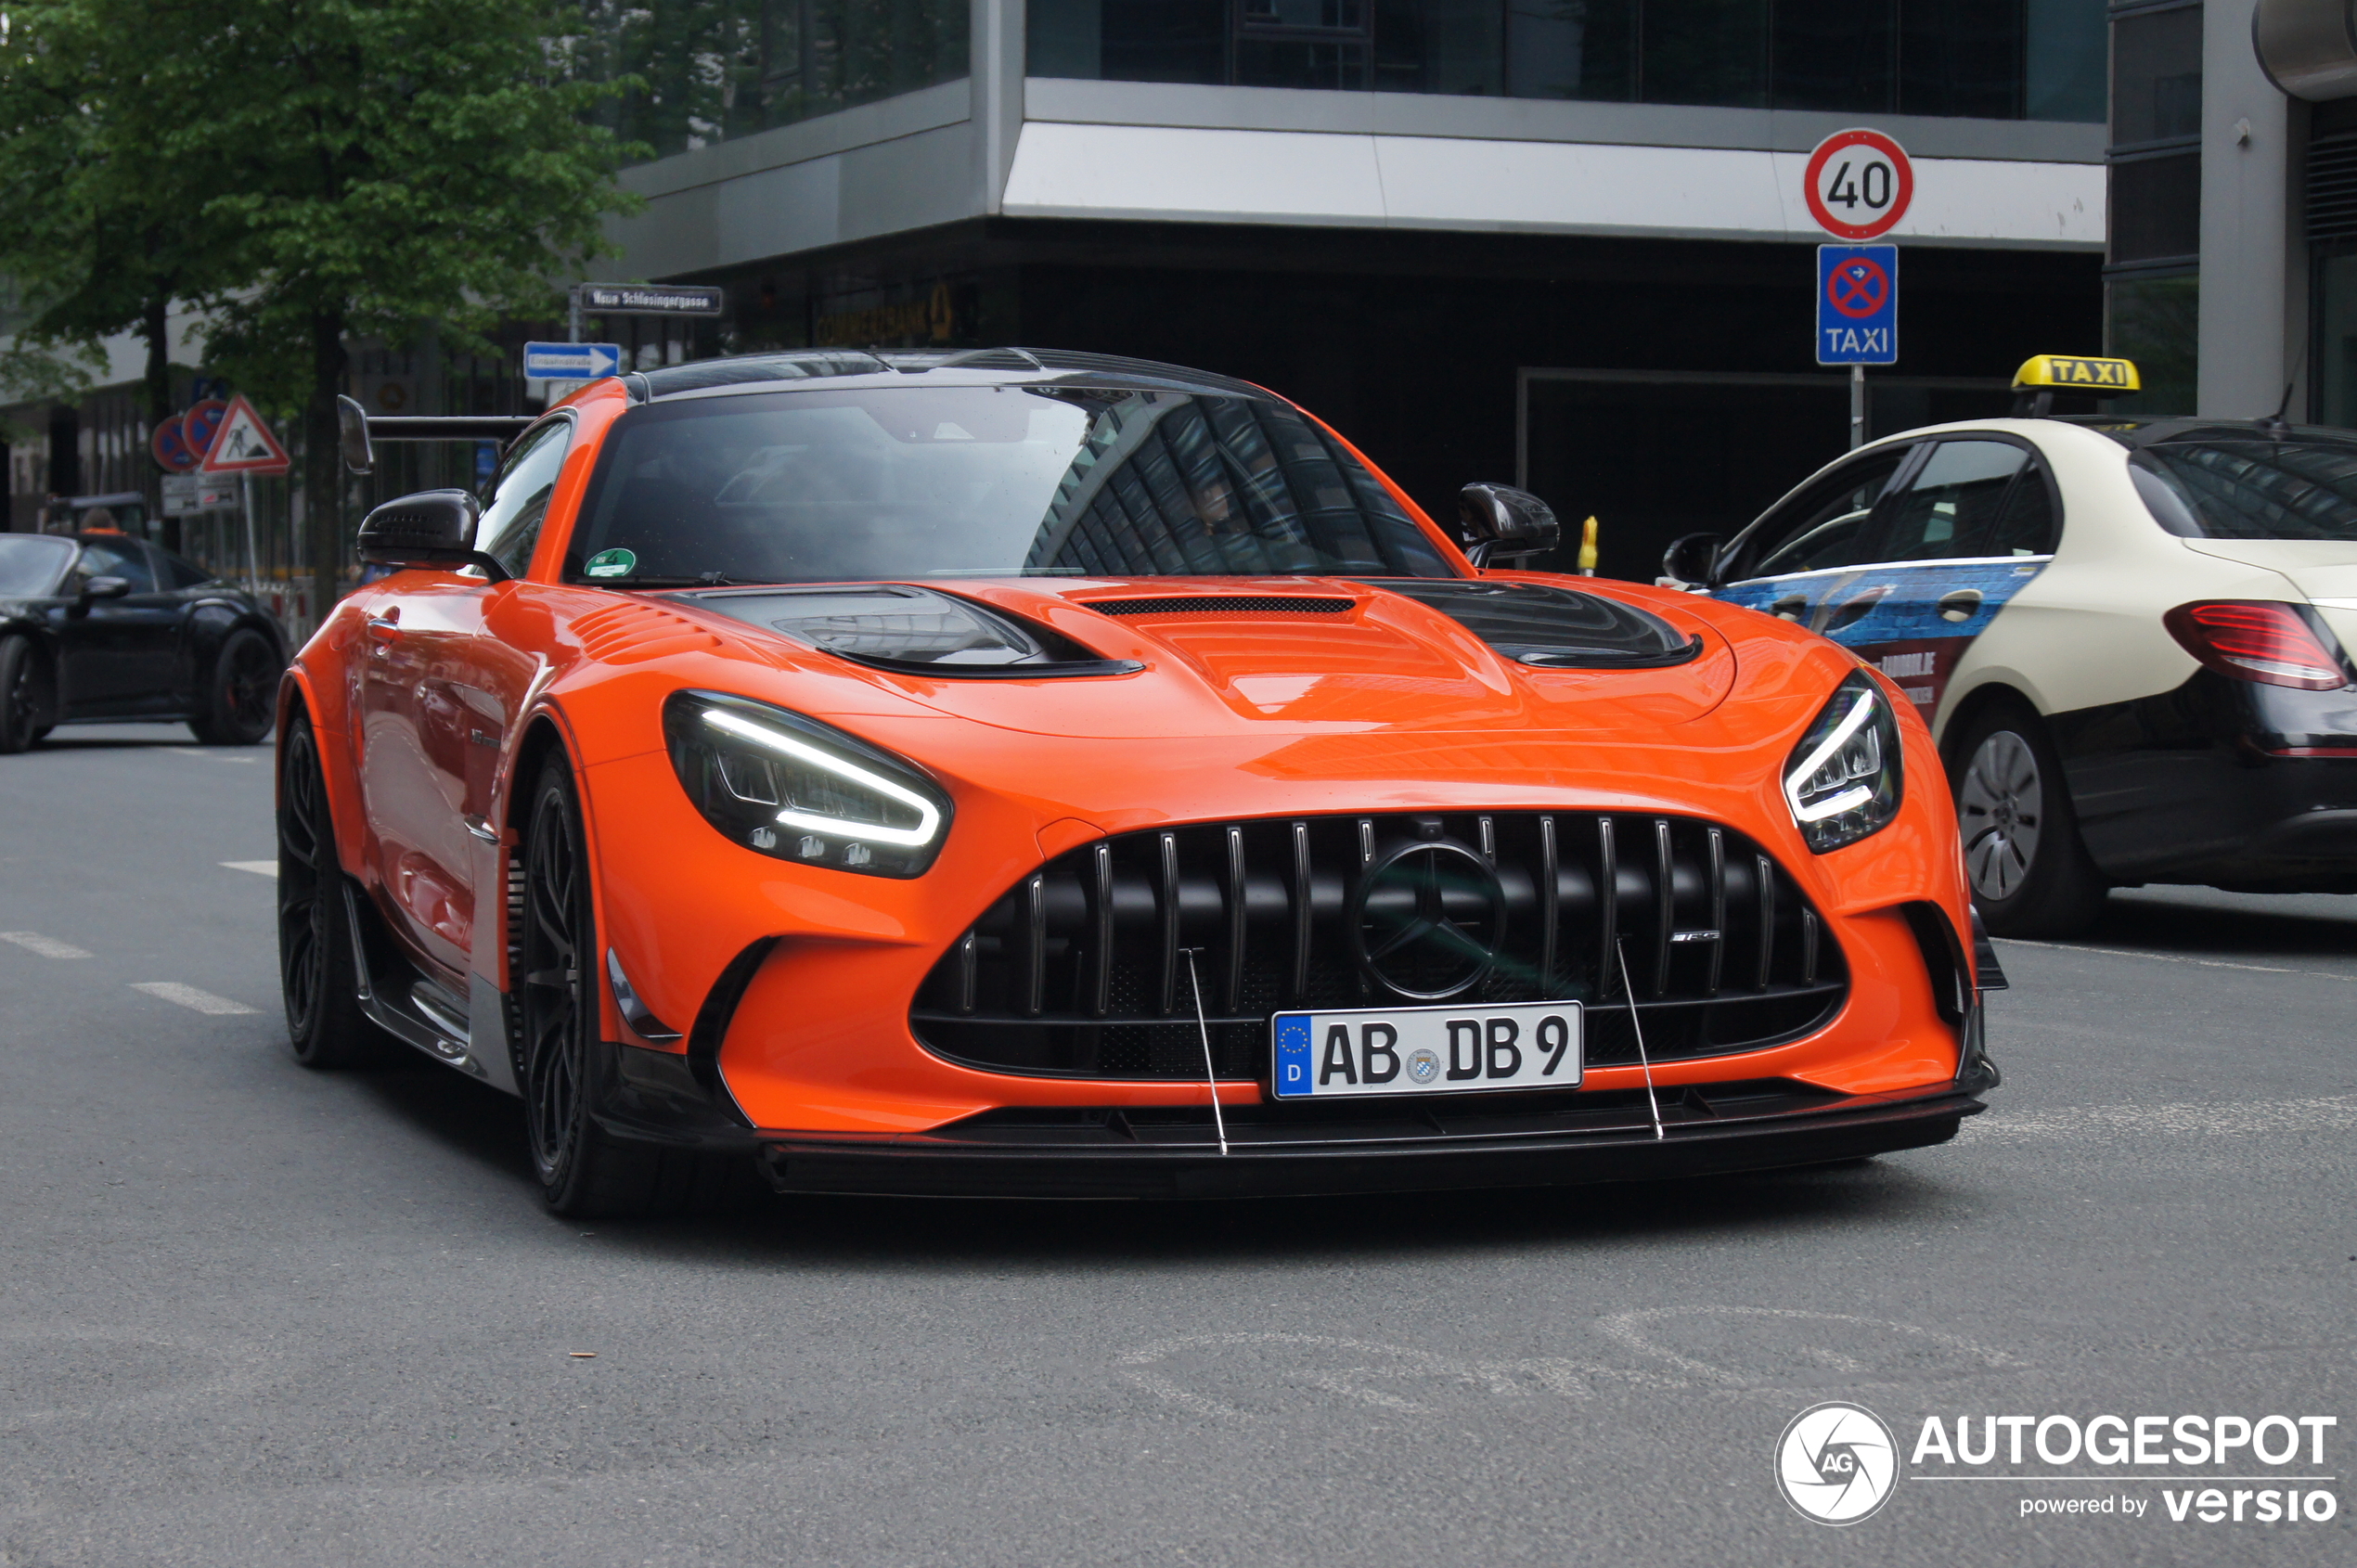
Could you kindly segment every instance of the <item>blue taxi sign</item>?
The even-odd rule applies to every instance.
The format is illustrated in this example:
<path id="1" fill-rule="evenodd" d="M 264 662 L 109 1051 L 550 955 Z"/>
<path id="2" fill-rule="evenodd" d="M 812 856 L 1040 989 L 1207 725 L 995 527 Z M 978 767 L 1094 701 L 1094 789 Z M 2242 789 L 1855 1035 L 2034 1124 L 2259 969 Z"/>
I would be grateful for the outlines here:
<path id="1" fill-rule="evenodd" d="M 1870 245 L 1821 245 L 1817 247 L 1818 263 L 1816 363 L 1827 366 L 1891 365 L 1897 360 L 1896 329 L 1898 308 L 1898 246 L 1887 244 Z"/>

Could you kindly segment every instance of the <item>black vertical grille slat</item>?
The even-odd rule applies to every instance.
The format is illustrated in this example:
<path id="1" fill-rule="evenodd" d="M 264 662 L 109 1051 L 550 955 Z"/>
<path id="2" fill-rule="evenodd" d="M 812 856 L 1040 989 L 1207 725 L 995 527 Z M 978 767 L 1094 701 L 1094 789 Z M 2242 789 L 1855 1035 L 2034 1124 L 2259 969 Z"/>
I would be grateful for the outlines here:
<path id="1" fill-rule="evenodd" d="M 1667 994 L 1669 982 L 1669 965 L 1672 938 L 1676 929 L 1675 863 L 1670 824 L 1668 818 L 1655 819 L 1655 861 L 1653 892 L 1655 926 L 1653 994 L 1657 999 Z"/>
<path id="2" fill-rule="evenodd" d="M 1717 996 L 1720 986 L 1723 970 L 1727 903 L 1725 844 L 1723 829 L 1713 826 L 1706 830 L 1708 905 L 1707 972 L 1702 993 L 1707 996 Z"/>
<path id="3" fill-rule="evenodd" d="M 1221 999 L 1222 1012 L 1233 1015 L 1241 1005 L 1249 911 L 1246 867 L 1242 827 L 1230 826 L 1225 829 L 1226 868 L 1225 896 L 1225 961 Z"/>
<path id="4" fill-rule="evenodd" d="M 1560 858 L 1555 819 L 1551 816 L 1541 816 L 1538 821 L 1540 846 L 1539 892 L 1541 936 L 1538 973 L 1542 986 L 1552 988 L 1555 981 L 1557 943 L 1561 913 Z"/>
<path id="5" fill-rule="evenodd" d="M 1293 963 L 1288 996 L 1295 1001 L 1307 996 L 1314 921 L 1314 869 L 1309 842 L 1309 824 L 1302 820 L 1291 823 L 1292 879 Z"/>
<path id="6" fill-rule="evenodd" d="M 1763 854 L 1756 857 L 1758 908 L 1758 946 L 1755 987 L 1763 989 L 1771 983 L 1775 949 L 1777 908 L 1776 883 L 1772 862 Z"/>
<path id="7" fill-rule="evenodd" d="M 1024 1008 L 1028 1016 L 1037 1017 L 1044 1011 L 1047 932 L 1044 873 L 1035 873 L 1026 882 L 1026 926 L 1024 945 L 1028 969 Z"/>
<path id="8" fill-rule="evenodd" d="M 1271 1012 L 1400 1005 L 1431 977 L 1391 970 L 1389 983 L 1353 955 L 1359 894 L 1376 862 L 1388 864 L 1408 846 L 1445 843 L 1489 868 L 1500 903 L 1475 889 L 1471 929 L 1496 933 L 1493 963 L 1443 994 L 1471 1005 L 1564 998 L 1587 1004 L 1582 1054 L 1591 1065 L 1635 1064 L 1639 1021 L 1648 1054 L 1657 1061 L 1731 1054 L 1801 1037 L 1831 1018 L 1848 991 L 1843 957 L 1802 890 L 1759 846 L 1731 828 L 1684 817 L 1653 816 L 1650 852 L 1628 854 L 1625 818 L 1581 812 L 1426 812 L 1187 825 L 1114 836 L 1067 852 L 1015 883 L 944 954 L 914 1000 L 910 1024 L 929 1049 L 982 1069 L 1024 1074 L 1155 1081 L 1200 1081 L 1204 1048 L 1181 962 L 1195 951 L 1216 1073 L 1230 1081 L 1265 1075 Z M 1618 945 L 1627 934 L 1654 945 L 1625 955 L 1637 992 L 1632 1021 Z"/>
<path id="9" fill-rule="evenodd" d="M 1182 915 L 1175 834 L 1166 831 L 1157 834 L 1159 851 L 1157 905 L 1159 930 L 1159 963 L 1158 1013 L 1167 1016 L 1176 1009 L 1176 985 Z"/>
<path id="10" fill-rule="evenodd" d="M 2313 242 L 2357 238 L 2357 135 L 2319 137 L 2311 144 L 2306 161 L 2307 187 L 2305 207 L 2307 238 Z"/>
<path id="11" fill-rule="evenodd" d="M 1623 977 L 1626 967 L 1619 953 L 1618 893 L 1619 868 L 1616 852 L 1614 819 L 1608 816 L 1597 818 L 1599 929 L 1600 944 L 1598 960 L 1599 999 L 1609 999 Z"/>
<path id="12" fill-rule="evenodd" d="M 1090 888 L 1091 935 L 1088 976 L 1090 1014 L 1100 1019 L 1109 1012 L 1111 981 L 1114 963 L 1114 887 L 1110 844 L 1101 842 L 1091 846 Z"/>

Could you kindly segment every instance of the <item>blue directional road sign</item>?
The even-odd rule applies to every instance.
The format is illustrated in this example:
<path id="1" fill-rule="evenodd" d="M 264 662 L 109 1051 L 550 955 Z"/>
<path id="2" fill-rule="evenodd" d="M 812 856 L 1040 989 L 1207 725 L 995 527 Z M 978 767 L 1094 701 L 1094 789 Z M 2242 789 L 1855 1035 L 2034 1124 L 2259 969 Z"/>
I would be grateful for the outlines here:
<path id="1" fill-rule="evenodd" d="M 523 349 L 523 373 L 527 378 L 587 380 L 620 374 L 624 352 L 619 344 L 603 343 L 526 342 Z"/>
<path id="2" fill-rule="evenodd" d="M 1896 328 L 1898 307 L 1898 246 L 1888 245 L 1819 245 L 1818 266 L 1816 363 L 1828 366 L 1888 365 L 1897 361 Z"/>

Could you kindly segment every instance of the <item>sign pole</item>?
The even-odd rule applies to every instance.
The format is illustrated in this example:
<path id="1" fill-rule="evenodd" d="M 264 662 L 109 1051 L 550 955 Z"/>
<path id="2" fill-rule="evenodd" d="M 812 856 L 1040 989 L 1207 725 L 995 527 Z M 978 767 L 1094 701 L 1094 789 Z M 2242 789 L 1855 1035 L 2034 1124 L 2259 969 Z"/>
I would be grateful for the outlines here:
<path id="1" fill-rule="evenodd" d="M 249 559 L 249 591 L 259 597 L 262 592 L 255 529 L 251 473 L 240 473 L 244 525 Z"/>
<path id="2" fill-rule="evenodd" d="M 569 342 L 577 343 L 583 341 L 583 319 L 581 289 L 576 286 L 569 290 Z"/>
<path id="3" fill-rule="evenodd" d="M 1863 364 L 1853 364 L 1850 367 L 1849 449 L 1854 450 L 1862 445 L 1866 439 L 1866 411 L 1864 368 Z"/>

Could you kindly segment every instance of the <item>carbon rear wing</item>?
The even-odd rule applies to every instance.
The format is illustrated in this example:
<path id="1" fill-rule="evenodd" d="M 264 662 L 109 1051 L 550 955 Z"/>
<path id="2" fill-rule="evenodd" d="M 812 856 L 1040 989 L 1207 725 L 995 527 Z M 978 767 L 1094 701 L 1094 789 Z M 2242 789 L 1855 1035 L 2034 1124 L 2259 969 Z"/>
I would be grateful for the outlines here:
<path id="1" fill-rule="evenodd" d="M 369 416 L 354 398 L 337 397 L 341 451 L 345 466 L 356 475 L 374 471 L 374 442 L 496 442 L 503 449 L 537 420 L 535 416 Z"/>

